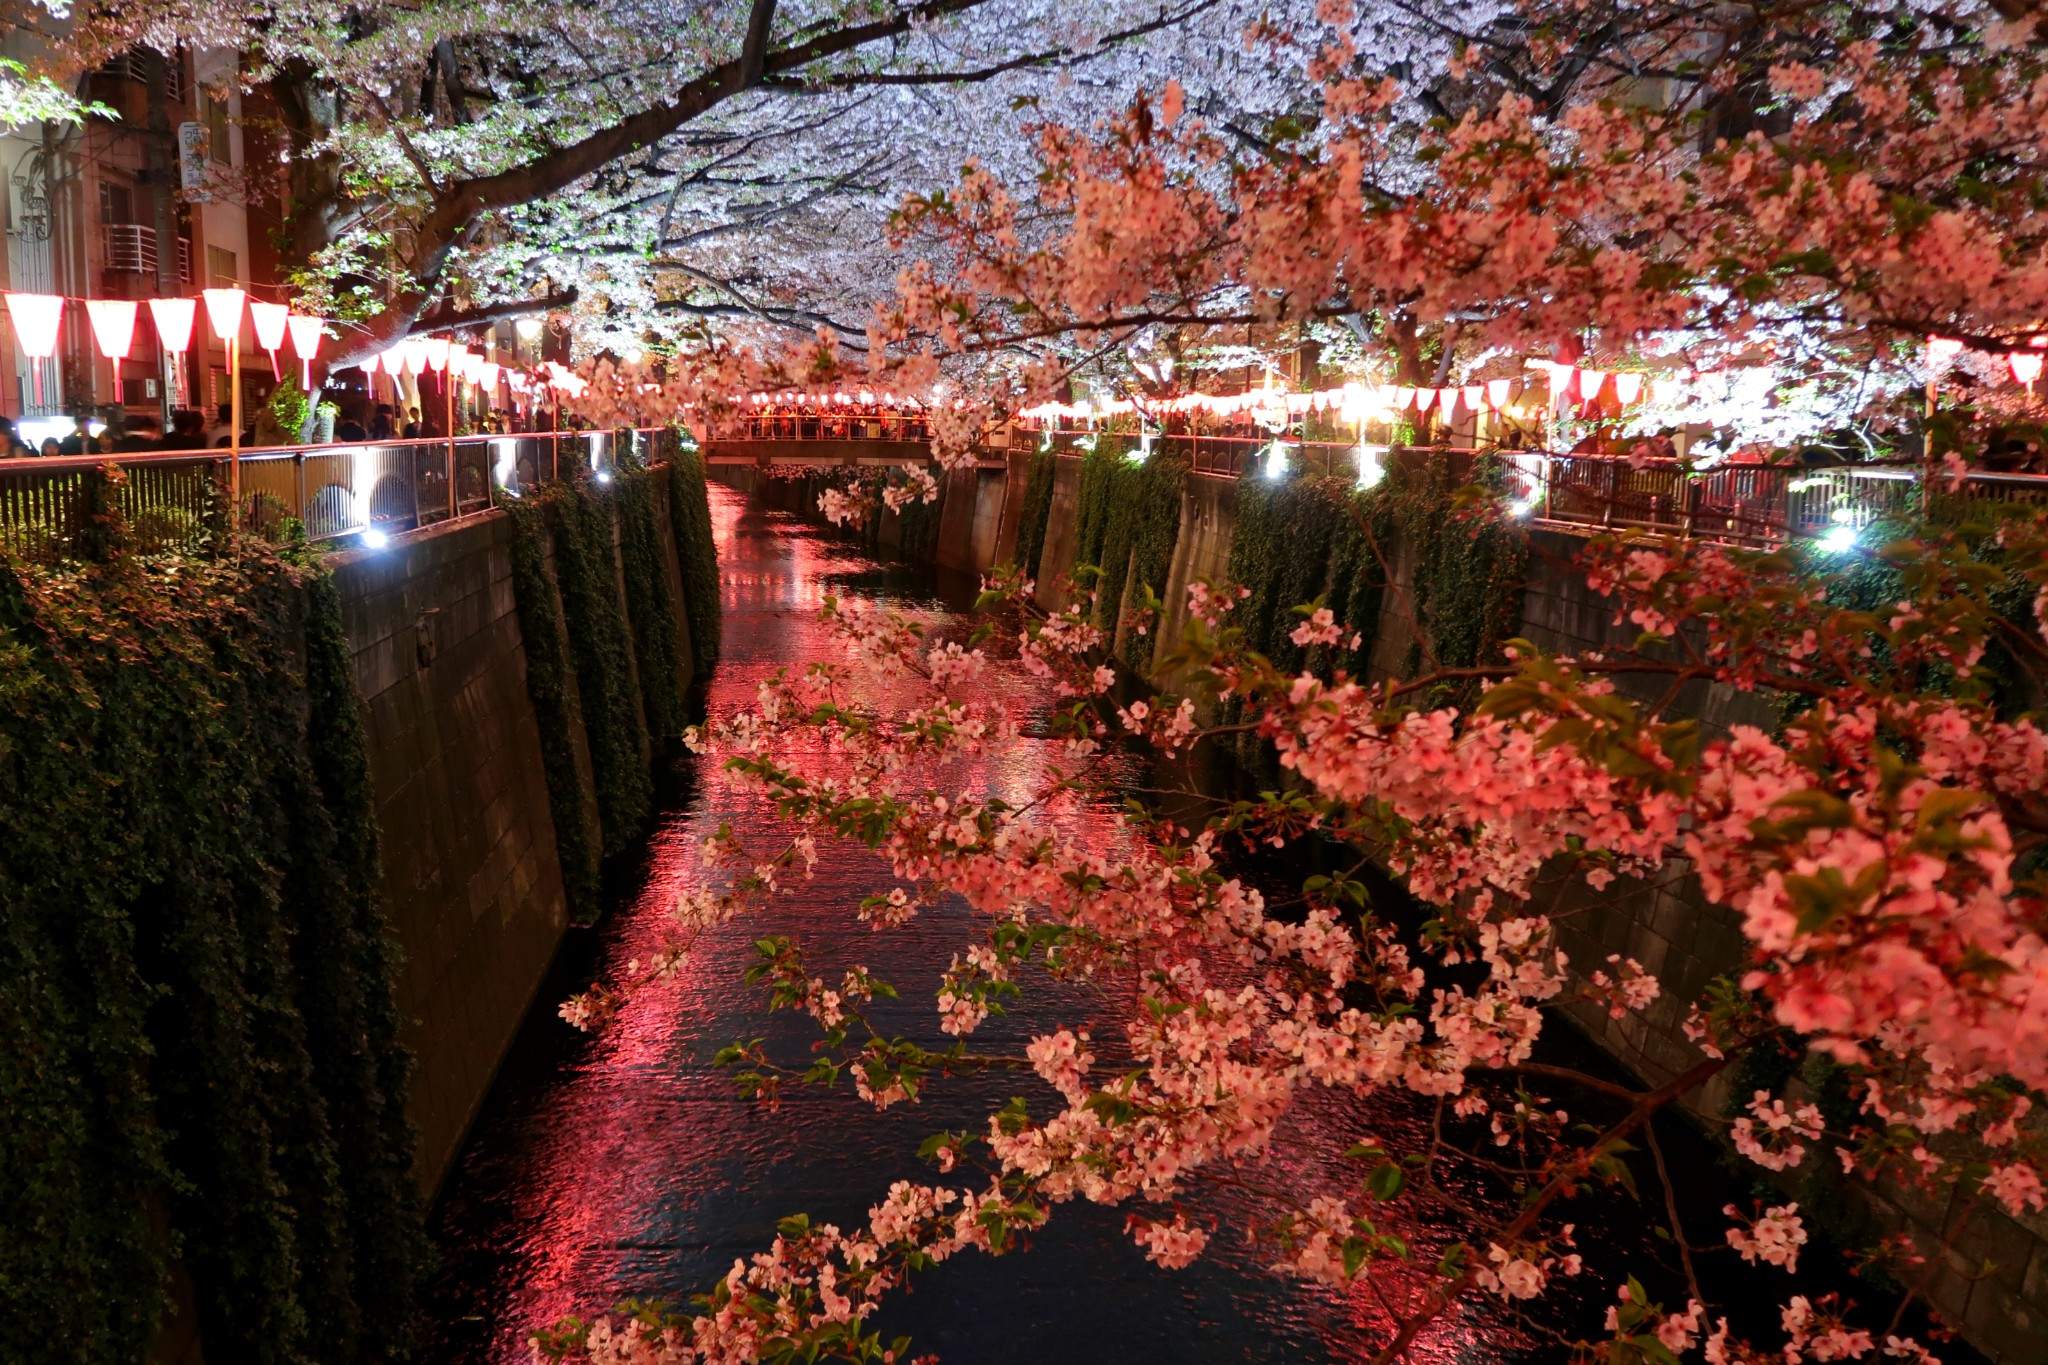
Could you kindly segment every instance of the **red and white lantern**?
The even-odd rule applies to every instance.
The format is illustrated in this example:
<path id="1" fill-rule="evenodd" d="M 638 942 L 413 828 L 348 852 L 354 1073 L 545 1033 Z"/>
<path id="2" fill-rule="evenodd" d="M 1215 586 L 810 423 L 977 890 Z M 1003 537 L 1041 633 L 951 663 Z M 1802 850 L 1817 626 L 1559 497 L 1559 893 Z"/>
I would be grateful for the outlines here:
<path id="1" fill-rule="evenodd" d="M 55 352 L 64 300 L 62 296 L 8 292 L 5 299 L 18 343 L 24 354 L 33 361 L 47 360 Z M 31 371 L 35 406 L 39 408 L 44 404 L 41 364 L 32 364 Z"/>
<path id="2" fill-rule="evenodd" d="M 310 375 L 310 361 L 316 357 L 324 329 L 324 320 L 319 317 L 292 313 L 287 316 L 287 329 L 293 350 L 302 361 L 302 387 L 310 392 L 313 387 Z"/>
<path id="3" fill-rule="evenodd" d="M 274 378 L 281 379 L 281 369 L 277 352 L 284 343 L 290 312 L 286 305 L 251 300 L 248 305 L 252 326 L 258 345 L 268 352 L 272 361 Z"/>

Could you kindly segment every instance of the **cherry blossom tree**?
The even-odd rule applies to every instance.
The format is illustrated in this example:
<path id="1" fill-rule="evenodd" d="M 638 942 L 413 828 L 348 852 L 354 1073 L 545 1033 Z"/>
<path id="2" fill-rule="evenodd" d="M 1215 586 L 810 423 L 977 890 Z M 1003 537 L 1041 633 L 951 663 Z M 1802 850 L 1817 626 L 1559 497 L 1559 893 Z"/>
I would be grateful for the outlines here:
<path id="1" fill-rule="evenodd" d="M 1330 663 L 1355 644 L 1320 603 L 1299 606 L 1306 669 L 1288 674 L 1245 647 L 1231 584 L 1193 584 L 1188 628 L 1148 679 L 1121 679 L 1083 588 L 1049 616 L 1016 572 L 991 577 L 974 637 L 936 640 L 902 614 L 827 604 L 846 659 L 780 675 L 696 738 L 730 781 L 772 798 L 793 829 L 786 847 L 706 841 L 713 887 L 685 898 L 666 954 L 564 1007 L 573 1023 L 600 1028 L 627 991 L 657 988 L 704 928 L 756 910 L 803 876 L 818 839 L 861 841 L 891 872 L 853 912 L 883 932 L 953 896 L 975 911 L 923 1041 L 871 1028 L 866 1003 L 897 988 L 860 967 L 828 982 L 790 938 L 763 940 L 754 977 L 820 1025 L 819 1052 L 801 1063 L 742 1042 L 724 1058 L 754 1095 L 840 1082 L 885 1108 L 974 1069 L 1029 1068 L 1045 1089 L 925 1147 L 939 1177 L 892 1187 L 858 1228 L 794 1219 L 690 1308 L 644 1305 L 540 1335 L 543 1354 L 609 1361 L 902 1358 L 870 1325 L 886 1293 L 951 1254 L 1008 1251 L 1075 1198 L 1128 1209 L 1131 1236 L 1167 1269 L 1204 1254 L 1200 1191 L 1259 1169 L 1286 1114 L 1316 1089 L 1415 1096 L 1433 1116 L 1417 1141 L 1359 1137 L 1352 1190 L 1303 1198 L 1251 1229 L 1289 1274 L 1373 1291 L 1389 1316 L 1380 1360 L 1400 1359 L 1468 1298 L 1531 1301 L 1582 1270 L 1569 1204 L 1581 1187 L 1630 1178 L 1640 1146 L 1667 1185 L 1653 1122 L 1771 1051 L 1826 1068 L 1836 1099 L 1794 1077 L 1737 1095 L 1726 1139 L 1766 1179 L 1824 1171 L 1953 1201 L 1952 1237 L 1982 1212 L 2042 1213 L 2048 986 L 2040 859 L 2048 817 L 2048 738 L 2022 709 L 2048 656 L 2048 519 L 2028 507 L 1960 515 L 1927 488 L 1915 519 L 1846 568 L 1796 544 L 1765 554 L 1679 538 L 1598 538 L 1574 566 L 1636 642 L 1567 658 L 1516 640 L 1504 659 L 1373 682 Z M 1404 6 L 1401 19 L 1439 39 L 1444 79 L 1406 84 L 1362 63 L 1358 38 L 1382 18 L 1325 3 L 1317 27 L 1259 28 L 1253 42 L 1306 55 L 1321 116 L 1253 139 L 1199 114 L 1170 82 L 1093 127 L 1038 126 L 1043 172 L 1028 185 L 981 166 L 899 214 L 900 240 L 923 251 L 853 360 L 828 337 L 778 355 L 727 350 L 647 396 L 657 405 L 863 375 L 960 384 L 963 430 L 1152 332 L 1353 319 L 1388 367 L 1472 376 L 1574 345 L 1597 358 L 1673 358 L 1695 370 L 1770 364 L 1784 383 L 1824 388 L 1776 438 L 1847 420 L 1893 436 L 1917 424 L 1931 333 L 1995 360 L 2048 326 L 2038 213 L 2048 77 L 2030 8 L 1538 4 L 1469 13 Z M 1605 1361 L 1932 1360 L 1903 1325 L 1941 1250 L 1893 1243 L 1870 1252 L 1907 1290 L 1890 1313 L 1788 1287 L 1770 1340 L 1743 1341 L 1693 1272 L 1705 1249 L 1796 1274 L 1811 1214 L 1790 1197 L 1726 1208 L 1721 1228 L 1676 1228 L 1680 1289 L 1654 1295 L 1632 1277 L 1580 1345 Z M 1538 1061 L 1536 1040 L 1559 1008 L 1643 1011 L 1664 986 L 1632 960 L 1569 961 L 1558 917 L 1615 887 L 1687 877 L 1741 919 L 1744 966 L 1687 1005 L 1697 1061 L 1654 1084 L 1627 1086 Z M 1113 752 L 1177 759 L 1208 738 L 1251 731 L 1289 777 L 1281 791 L 1198 818 L 1132 810 L 1111 838 L 1073 839 L 1058 813 L 1101 794 Z M 1048 687 L 1063 762 L 1025 797 L 929 783 L 932 765 L 1004 749 L 1017 721 L 976 682 L 1012 660 Z M 1047 1023 L 1018 1058 L 971 1049 L 989 1013 L 1028 1011 L 1036 982 L 1082 975 L 1109 1002 L 1084 1027 Z M 1229 870 L 1237 846 L 1314 837 L 1353 860 L 1273 903 Z M 1707 738 L 1671 704 L 1693 682 L 1771 697 L 1785 722 Z M 1932 436 L 1963 456 L 2013 401 L 1964 375 L 1968 406 Z M 1364 889 L 1368 864 L 1390 871 L 1427 910 L 1419 924 L 1379 910 Z M 1418 1234 L 1448 1212 L 1466 1231 L 1447 1242 Z M 609 403 L 645 393 L 607 371 Z"/>
<path id="2" fill-rule="evenodd" d="M 484 321 L 538 305 L 570 317 L 591 350 L 699 334 L 707 323 L 771 329 L 849 326 L 857 339 L 865 311 L 894 284 L 882 224 L 905 190 L 948 179 L 968 157 L 1022 169 L 1019 101 L 1034 100 L 1084 122 L 1173 67 L 1209 71 L 1208 96 L 1253 118 L 1284 111 L 1308 92 L 1298 73 L 1257 64 L 1236 39 L 1258 9 L 1242 0 L 1119 0 L 1078 11 L 1046 0 L 937 0 L 845 6 L 759 0 L 749 5 L 341 4 L 311 0 L 246 9 L 172 0 L 76 5 L 61 56 L 22 89 L 44 89 L 138 42 L 169 51 L 182 43 L 242 53 L 248 121 L 265 129 L 279 154 L 272 186 L 286 213 L 283 265 L 311 308 L 351 324 L 333 361 L 345 365 L 411 331 Z"/>

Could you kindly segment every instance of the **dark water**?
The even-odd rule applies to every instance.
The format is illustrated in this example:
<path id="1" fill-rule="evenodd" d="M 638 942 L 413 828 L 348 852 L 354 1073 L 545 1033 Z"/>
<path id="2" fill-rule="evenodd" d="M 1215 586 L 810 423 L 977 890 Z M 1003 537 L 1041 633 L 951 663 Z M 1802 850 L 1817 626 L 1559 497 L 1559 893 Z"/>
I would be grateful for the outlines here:
<path id="1" fill-rule="evenodd" d="M 587 1316 L 628 1295 L 684 1300 L 772 1241 L 776 1219 L 795 1212 L 853 1227 L 896 1179 L 939 1179 L 914 1153 L 921 1138 L 940 1129 L 986 1131 L 986 1114 L 1016 1093 L 1047 1114 L 1053 1095 L 1031 1076 L 944 1080 L 919 1103 L 877 1113 L 847 1092 L 796 1091 L 775 1114 L 741 1098 L 710 1058 L 735 1038 L 766 1037 L 788 1061 L 802 1061 L 814 1032 L 740 981 L 754 939 L 769 931 L 798 936 L 814 972 L 831 980 L 857 962 L 897 984 L 903 1001 L 876 1014 L 878 1028 L 940 1042 L 931 990 L 950 959 L 975 939 L 964 907 L 942 907 L 897 930 L 874 933 L 852 913 L 887 871 L 861 849 L 822 847 L 817 877 L 763 916 L 708 933 L 679 979 L 636 997 L 611 1031 L 589 1039 L 554 1018 L 554 1006 L 602 967 L 646 955 L 677 892 L 701 874 L 695 845 L 725 820 L 769 845 L 777 827 L 769 811 L 713 785 L 677 793 L 602 930 L 572 940 L 517 1043 L 434 1213 L 444 1263 L 434 1293 L 427 1360 L 477 1365 L 526 1359 L 526 1334 L 572 1312 Z M 1344 1293 L 1271 1274 L 1272 1245 L 1247 1245 L 1240 1230 L 1264 1208 L 1260 1189 L 1235 1189 L 1197 1203 L 1217 1224 L 1207 1256 L 1179 1273 L 1149 1265 L 1123 1231 L 1123 1211 L 1064 1204 L 1028 1250 L 997 1259 L 966 1252 L 921 1278 L 878 1323 L 956 1365 L 1046 1361 L 1340 1361 L 1364 1359 L 1385 1339 L 1386 1312 L 1369 1285 Z M 714 715 L 748 705 L 761 678 L 779 667 L 837 655 L 813 619 L 826 592 L 889 602 L 946 627 L 971 584 L 941 585 L 929 572 L 877 564 L 783 513 L 764 512 L 716 484 L 711 489 L 725 593 L 725 652 L 706 701 Z M 1259 1178 L 1298 1195 L 1356 1183 L 1340 1153 L 1367 1132 L 1392 1137 L 1424 1121 L 1410 1098 L 1313 1095 L 1297 1109 Z M 1440 1321 L 1411 1356 L 1421 1362 L 1549 1361 L 1568 1354 L 1557 1336 L 1489 1302 Z M 1594 1334 L 1617 1279 L 1602 1268 L 1649 1254 L 1645 1235 L 1611 1231 L 1642 1224 L 1589 1197 L 1582 1222 L 1591 1269 L 1551 1309 L 1576 1333 Z M 1008 755 L 947 775 L 966 786 L 1025 789 L 1048 755 L 1030 739 Z M 1086 1020 L 1091 1000 L 1032 982 L 1031 1019 Z M 1020 1051 L 1025 1029 L 995 1018 L 975 1038 L 984 1049 Z M 1718 1208 L 1720 1189 L 1703 1155 L 1682 1156 L 1693 1191 Z M 1067 815 L 1073 837 L 1109 837 L 1106 816 L 1083 809 Z M 994 682 L 1024 714 L 1042 702 L 1016 677 Z M 1455 1235 L 1456 1228 L 1407 1229 L 1421 1248 Z"/>

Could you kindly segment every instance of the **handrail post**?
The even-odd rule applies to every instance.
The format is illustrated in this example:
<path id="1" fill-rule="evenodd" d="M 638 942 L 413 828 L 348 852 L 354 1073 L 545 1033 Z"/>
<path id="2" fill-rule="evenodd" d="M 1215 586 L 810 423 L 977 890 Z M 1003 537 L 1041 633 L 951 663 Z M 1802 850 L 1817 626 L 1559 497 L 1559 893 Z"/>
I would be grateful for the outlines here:
<path id="1" fill-rule="evenodd" d="M 448 511 L 449 518 L 453 521 L 459 514 L 459 499 L 456 478 L 457 472 L 456 447 L 452 436 L 446 448 L 446 472 Z"/>
<path id="2" fill-rule="evenodd" d="M 307 506 L 304 469 L 305 451 L 300 449 L 295 451 L 293 456 L 296 505 L 294 513 L 303 526 L 307 518 Z"/>

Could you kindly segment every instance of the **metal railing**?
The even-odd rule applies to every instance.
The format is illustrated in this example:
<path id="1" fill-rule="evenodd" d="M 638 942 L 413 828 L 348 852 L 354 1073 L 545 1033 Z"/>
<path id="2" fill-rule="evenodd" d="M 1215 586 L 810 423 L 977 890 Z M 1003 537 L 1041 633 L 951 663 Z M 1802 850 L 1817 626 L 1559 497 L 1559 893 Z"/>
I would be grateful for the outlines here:
<path id="1" fill-rule="evenodd" d="M 671 435 L 661 430 L 555 432 L 246 449 L 240 453 L 240 520 L 245 527 L 270 533 L 295 518 L 310 541 L 393 534 L 485 512 L 545 481 L 589 473 L 603 480 L 623 462 L 645 463 Z M 145 553 L 196 548 L 224 513 L 235 461 L 225 449 L 0 460 L 0 547 L 11 557 L 47 561 L 65 557 L 86 528 L 95 483 L 109 464 L 123 471 L 109 493 L 124 517 L 129 543 Z"/>
<path id="2" fill-rule="evenodd" d="M 1538 452 L 1411 448 L 1388 451 L 1375 447 L 1384 463 L 1443 458 L 1455 480 L 1468 480 L 1482 455 L 1499 462 L 1515 509 L 1533 525 L 1581 533 L 1614 530 L 1690 535 L 1727 544 L 1762 548 L 1920 514 L 1923 470 L 1917 463 L 1879 462 L 1820 467 L 1732 464 L 1697 470 L 1681 460 Z M 1245 478 L 1299 468 L 1338 478 L 1357 478 L 1361 469 L 1358 443 L 1285 441 L 1277 454 L 1271 437 L 1175 435 L 1154 438 L 1157 448 L 1171 449 L 1199 473 Z M 1932 509 L 1938 516 L 1948 502 L 2048 505 L 2048 475 L 1972 470 L 1950 489 L 1946 475 L 1938 477 Z M 1050 433 L 1054 448 L 1073 452 L 1097 432 L 1060 430 Z"/>
<path id="3" fill-rule="evenodd" d="M 108 272 L 155 277 L 159 266 L 158 241 L 154 228 L 144 224 L 108 223 L 101 225 L 105 268 Z M 177 238 L 177 274 L 181 283 L 190 284 L 190 240 L 180 234 Z"/>
<path id="4" fill-rule="evenodd" d="M 806 409 L 800 412 L 755 412 L 746 419 L 744 425 L 726 437 L 758 441 L 854 441 L 865 440 L 920 442 L 929 441 L 929 422 L 923 414 L 872 414 Z"/>

